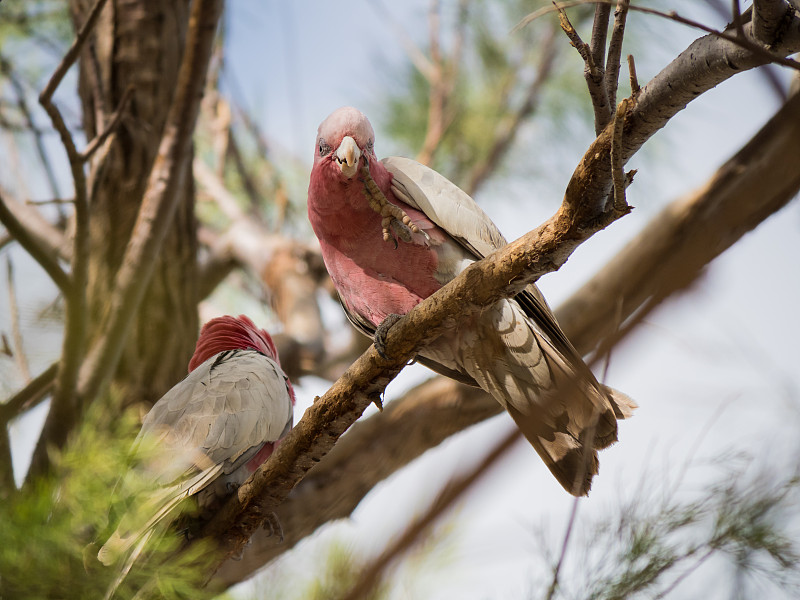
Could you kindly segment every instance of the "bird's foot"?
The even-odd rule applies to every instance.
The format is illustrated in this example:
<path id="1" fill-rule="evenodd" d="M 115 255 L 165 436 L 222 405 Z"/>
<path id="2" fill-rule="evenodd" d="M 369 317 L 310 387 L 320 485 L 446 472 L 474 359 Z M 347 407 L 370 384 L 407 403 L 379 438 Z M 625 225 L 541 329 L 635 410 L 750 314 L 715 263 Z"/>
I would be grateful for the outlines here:
<path id="1" fill-rule="evenodd" d="M 384 241 L 394 240 L 397 249 L 397 237 L 407 243 L 411 241 L 411 235 L 421 231 L 403 209 L 389 202 L 372 178 L 368 166 L 363 166 L 361 172 L 364 182 L 364 191 L 369 203 L 370 207 L 382 217 L 382 232 Z M 391 232 L 395 233 L 394 237 Z"/>
<path id="2" fill-rule="evenodd" d="M 402 315 L 392 313 L 385 318 L 377 328 L 374 337 L 374 346 L 379 355 L 384 359 L 388 358 L 385 353 L 386 347 L 385 341 L 389 330 L 398 320 L 402 318 Z"/>
<path id="3" fill-rule="evenodd" d="M 277 534 L 280 543 L 284 543 L 284 533 L 276 512 L 270 512 L 265 516 L 265 520 L 263 525 L 263 529 L 269 532 L 268 536 L 271 537 Z"/>
<path id="4" fill-rule="evenodd" d="M 231 559 L 235 561 L 241 561 L 243 557 L 245 551 L 252 543 L 252 539 L 248 539 L 247 541 L 238 551 L 231 555 Z"/>

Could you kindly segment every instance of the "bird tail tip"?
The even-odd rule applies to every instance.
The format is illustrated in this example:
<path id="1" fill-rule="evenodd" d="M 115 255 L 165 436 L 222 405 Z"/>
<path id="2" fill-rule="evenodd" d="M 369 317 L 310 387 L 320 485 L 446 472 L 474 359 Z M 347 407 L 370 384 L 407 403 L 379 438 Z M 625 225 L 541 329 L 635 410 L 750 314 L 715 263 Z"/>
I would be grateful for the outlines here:
<path id="1" fill-rule="evenodd" d="M 616 389 L 603 385 L 602 387 L 611 402 L 615 415 L 617 419 L 626 419 L 632 417 L 635 409 L 639 406 L 632 398 Z"/>

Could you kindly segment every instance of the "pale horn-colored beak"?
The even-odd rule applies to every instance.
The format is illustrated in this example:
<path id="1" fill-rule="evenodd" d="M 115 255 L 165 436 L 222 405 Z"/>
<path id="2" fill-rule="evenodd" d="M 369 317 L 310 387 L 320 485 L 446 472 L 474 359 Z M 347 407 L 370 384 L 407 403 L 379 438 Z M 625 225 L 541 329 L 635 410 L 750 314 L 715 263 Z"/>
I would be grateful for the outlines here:
<path id="1" fill-rule="evenodd" d="M 339 164 L 342 172 L 347 178 L 351 178 L 356 174 L 361 156 L 361 151 L 353 138 L 349 136 L 345 136 L 337 149 L 335 153 L 335 157 Z"/>

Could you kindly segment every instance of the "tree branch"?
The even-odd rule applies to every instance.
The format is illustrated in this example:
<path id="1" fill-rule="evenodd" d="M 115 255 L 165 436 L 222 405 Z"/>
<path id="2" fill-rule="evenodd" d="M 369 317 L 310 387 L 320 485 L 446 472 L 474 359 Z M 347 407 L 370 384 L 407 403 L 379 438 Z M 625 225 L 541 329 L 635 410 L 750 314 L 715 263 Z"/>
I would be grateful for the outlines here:
<path id="1" fill-rule="evenodd" d="M 652 310 L 656 305 L 646 306 L 652 293 L 661 299 L 685 289 L 705 265 L 785 204 L 800 190 L 800 96 L 794 96 L 739 153 L 719 169 L 709 184 L 692 197 L 674 202 L 604 268 L 556 312 L 567 336 L 582 354 L 588 354 L 612 334 L 616 323 L 644 310 Z M 346 517 L 376 484 L 458 431 L 501 412 L 499 404 L 483 392 L 440 377 L 427 382 L 387 405 L 384 411 L 354 425 L 347 434 L 276 511 L 286 534 L 286 543 L 279 545 L 262 533 L 255 533 L 241 561 L 227 561 L 217 573 L 213 584 L 221 589 L 240 581 L 330 520 Z M 634 330 L 634 326 L 623 328 L 615 342 Z"/>
<path id="2" fill-rule="evenodd" d="M 605 83 L 609 105 L 614 106 L 617 102 L 617 93 L 619 81 L 619 74 L 626 20 L 630 2 L 630 0 L 618 0 L 611 38 L 609 45 L 608 58 L 605 74 Z"/>
<path id="3" fill-rule="evenodd" d="M 53 410 L 58 404 L 54 401 L 35 451 L 32 472 L 41 472 L 47 464 L 47 448 L 49 444 L 62 446 L 85 406 L 106 385 L 120 357 L 123 344 L 152 275 L 158 254 L 178 203 L 178 189 L 190 164 L 192 138 L 216 29 L 222 6 L 222 0 L 197 0 L 192 6 L 185 50 L 178 77 L 176 92 L 168 115 L 158 154 L 151 172 L 138 217 L 117 276 L 103 335 L 92 348 L 80 368 L 77 380 L 77 395 L 80 401 L 69 410 Z M 81 237 L 88 244 L 88 236 L 79 236 L 76 232 L 76 245 Z M 75 256 L 72 263 L 81 262 Z"/>
<path id="4" fill-rule="evenodd" d="M 772 45 L 782 25 L 791 21 L 793 9 L 787 4 L 785 0 L 754 0 L 753 5 L 753 38 L 767 46 Z"/>
<path id="5" fill-rule="evenodd" d="M 39 375 L 33 379 L 21 390 L 0 405 L 0 424 L 6 424 L 11 420 L 23 412 L 30 409 L 41 401 L 51 389 L 57 373 L 58 367 L 58 362 L 55 362 Z"/>
<path id="6" fill-rule="evenodd" d="M 74 42 L 56 69 L 39 97 L 39 102 L 48 114 L 67 154 L 74 184 L 75 226 L 71 267 L 71 287 L 65 294 L 65 330 L 55 390 L 47 417 L 33 456 L 28 476 L 43 474 L 49 464 L 48 446 L 51 442 L 60 448 L 65 442 L 67 434 L 79 417 L 76 389 L 79 369 L 84 359 L 86 340 L 86 325 L 88 314 L 86 295 L 88 280 L 89 242 L 89 205 L 84 161 L 59 110 L 52 101 L 53 95 L 68 71 L 77 59 L 93 28 L 97 22 L 107 0 L 96 0 Z"/>
<path id="7" fill-rule="evenodd" d="M 62 293 L 66 294 L 70 291 L 72 283 L 69 277 L 59 265 L 56 249 L 48 242 L 52 241 L 46 233 L 42 234 L 38 228 L 33 226 L 33 219 L 26 219 L 24 223 L 17 215 L 24 216 L 27 212 L 25 207 L 6 196 L 0 195 L 0 221 L 5 226 L 9 233 L 31 256 L 46 272 Z"/>

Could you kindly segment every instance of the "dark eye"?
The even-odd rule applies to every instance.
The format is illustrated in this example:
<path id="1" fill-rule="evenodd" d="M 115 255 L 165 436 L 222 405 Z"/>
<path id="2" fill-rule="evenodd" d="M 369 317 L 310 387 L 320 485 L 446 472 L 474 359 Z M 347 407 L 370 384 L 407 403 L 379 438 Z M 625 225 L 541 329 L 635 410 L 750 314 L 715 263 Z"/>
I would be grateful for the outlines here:
<path id="1" fill-rule="evenodd" d="M 319 154 L 320 156 L 324 156 L 329 153 L 330 153 L 331 149 L 331 148 L 324 140 L 320 139 L 319 142 Z"/>

